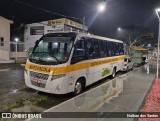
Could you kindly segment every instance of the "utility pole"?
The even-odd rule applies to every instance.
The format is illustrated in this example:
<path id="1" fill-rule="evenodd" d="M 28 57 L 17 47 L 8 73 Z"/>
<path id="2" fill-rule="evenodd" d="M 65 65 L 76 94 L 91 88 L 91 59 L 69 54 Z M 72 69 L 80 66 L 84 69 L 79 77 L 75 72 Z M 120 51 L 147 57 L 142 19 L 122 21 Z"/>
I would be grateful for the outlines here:
<path id="1" fill-rule="evenodd" d="M 159 28 L 158 41 L 158 46 L 157 59 L 157 74 L 156 78 L 158 79 L 159 75 L 159 47 L 160 41 L 159 43 L 160 39 L 160 9 L 156 9 L 156 11 L 158 18 Z"/>
<path id="2" fill-rule="evenodd" d="M 83 18 L 83 32 L 85 32 L 85 15 Z"/>

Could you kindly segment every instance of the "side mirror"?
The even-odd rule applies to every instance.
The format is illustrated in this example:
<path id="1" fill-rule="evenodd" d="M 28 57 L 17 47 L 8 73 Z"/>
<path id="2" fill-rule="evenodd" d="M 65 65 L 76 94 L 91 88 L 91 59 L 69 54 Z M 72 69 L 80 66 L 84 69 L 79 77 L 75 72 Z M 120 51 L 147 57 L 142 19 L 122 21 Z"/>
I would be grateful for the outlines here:
<path id="1" fill-rule="evenodd" d="M 37 47 L 40 41 L 41 40 L 36 40 L 35 43 L 36 48 Z"/>
<path id="2" fill-rule="evenodd" d="M 31 54 L 33 50 L 33 47 L 29 48 L 27 52 L 28 56 L 28 58 Z"/>

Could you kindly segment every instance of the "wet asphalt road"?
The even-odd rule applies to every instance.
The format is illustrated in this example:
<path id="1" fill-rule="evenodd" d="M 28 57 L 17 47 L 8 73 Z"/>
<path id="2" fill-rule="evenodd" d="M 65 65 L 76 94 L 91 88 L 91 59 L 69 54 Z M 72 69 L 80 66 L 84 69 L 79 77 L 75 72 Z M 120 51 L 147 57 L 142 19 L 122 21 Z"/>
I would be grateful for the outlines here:
<path id="1" fill-rule="evenodd" d="M 39 92 L 30 88 L 26 87 L 24 80 L 24 67 L 17 64 L 0 64 L 0 112 L 7 111 L 17 111 L 36 112 L 40 112 L 45 110 L 51 107 L 68 99 L 69 98 L 71 98 L 71 95 L 62 95 L 62 96 L 50 94 Z M 23 107 L 31 107 L 24 110 Z M 22 109 L 20 108 L 19 110 L 19 107 L 22 107 Z"/>

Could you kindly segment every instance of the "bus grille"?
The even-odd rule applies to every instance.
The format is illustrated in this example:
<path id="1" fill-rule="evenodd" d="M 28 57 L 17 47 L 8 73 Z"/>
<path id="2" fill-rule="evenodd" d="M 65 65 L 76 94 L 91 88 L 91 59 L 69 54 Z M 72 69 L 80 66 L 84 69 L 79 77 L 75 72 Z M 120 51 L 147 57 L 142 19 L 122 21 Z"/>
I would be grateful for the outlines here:
<path id="1" fill-rule="evenodd" d="M 30 76 L 33 78 L 35 78 L 43 80 L 48 80 L 49 75 L 35 72 L 30 71 Z"/>

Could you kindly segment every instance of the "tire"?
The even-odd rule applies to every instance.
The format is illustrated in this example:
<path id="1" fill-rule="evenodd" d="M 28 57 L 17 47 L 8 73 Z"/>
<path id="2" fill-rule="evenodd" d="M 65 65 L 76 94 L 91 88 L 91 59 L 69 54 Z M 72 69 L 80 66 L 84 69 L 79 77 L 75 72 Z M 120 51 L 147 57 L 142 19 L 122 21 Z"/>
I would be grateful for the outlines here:
<path id="1" fill-rule="evenodd" d="M 114 68 L 111 76 L 112 80 L 115 76 L 116 74 L 116 68 Z"/>
<path id="2" fill-rule="evenodd" d="M 74 95 L 80 95 L 78 94 L 82 93 L 83 89 L 84 89 L 84 85 L 81 80 L 77 80 L 76 84 L 75 82 L 74 93 L 73 91 Z"/>
<path id="3" fill-rule="evenodd" d="M 129 67 L 127 66 L 126 72 L 130 71 L 129 70 Z"/>

